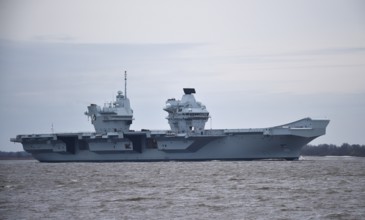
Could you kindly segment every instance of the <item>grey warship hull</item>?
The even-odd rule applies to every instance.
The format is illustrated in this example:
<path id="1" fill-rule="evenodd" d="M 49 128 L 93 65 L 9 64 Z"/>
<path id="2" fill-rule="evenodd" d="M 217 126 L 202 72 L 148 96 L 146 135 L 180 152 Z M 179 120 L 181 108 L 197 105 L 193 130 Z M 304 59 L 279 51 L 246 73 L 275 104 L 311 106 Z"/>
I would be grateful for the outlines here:
<path id="1" fill-rule="evenodd" d="M 156 161 L 191 161 L 214 160 L 246 160 L 269 159 L 279 159 L 294 160 L 299 158 L 302 147 L 317 137 L 325 134 L 326 127 L 330 120 L 315 120 L 306 118 L 284 125 L 259 129 L 249 129 L 203 130 L 198 133 L 174 133 L 170 131 L 152 131 L 148 130 L 98 133 L 59 133 L 53 134 L 19 135 L 11 141 L 22 143 L 24 150 L 32 154 L 34 158 L 42 162 L 101 162 Z"/>

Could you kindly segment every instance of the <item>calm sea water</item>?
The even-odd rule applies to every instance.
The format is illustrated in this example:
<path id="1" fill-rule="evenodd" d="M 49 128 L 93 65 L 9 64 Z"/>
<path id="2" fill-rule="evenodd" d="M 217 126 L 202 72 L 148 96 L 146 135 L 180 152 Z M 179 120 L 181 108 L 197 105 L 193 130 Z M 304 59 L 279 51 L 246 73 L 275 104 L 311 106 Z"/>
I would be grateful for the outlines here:
<path id="1" fill-rule="evenodd" d="M 365 219 L 365 158 L 345 157 L 306 157 L 298 161 L 258 161 L 224 162 L 217 161 L 203 162 L 168 162 L 146 163 L 59 163 L 55 164 L 41 163 L 33 160 L 23 161 L 0 161 L 0 219 Z"/>

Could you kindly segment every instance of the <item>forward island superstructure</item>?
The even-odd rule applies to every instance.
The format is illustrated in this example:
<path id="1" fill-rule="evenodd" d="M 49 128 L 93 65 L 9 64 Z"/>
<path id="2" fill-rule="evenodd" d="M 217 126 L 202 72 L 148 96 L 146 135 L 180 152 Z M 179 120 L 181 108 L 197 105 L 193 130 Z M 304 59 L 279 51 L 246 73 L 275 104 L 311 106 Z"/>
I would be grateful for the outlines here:
<path id="1" fill-rule="evenodd" d="M 244 160 L 267 159 L 277 159 L 294 160 L 299 158 L 302 147 L 317 137 L 325 134 L 329 120 L 315 120 L 307 118 L 283 125 L 265 128 L 247 129 L 205 129 L 205 125 L 210 116 L 206 106 L 196 100 L 194 96 L 196 92 L 194 88 L 184 88 L 184 94 L 181 100 L 167 99 L 164 109 L 168 114 L 167 119 L 171 130 L 145 130 L 137 131 L 129 130 L 133 120 L 133 114 L 127 94 L 125 72 L 125 92 L 118 91 L 115 101 L 102 107 L 92 103 L 85 114 L 91 118 L 91 122 L 95 128 L 95 132 L 62 133 L 18 135 L 10 141 L 22 143 L 24 150 L 31 153 L 33 157 L 41 162 L 111 162 L 134 161 L 191 161 L 214 160 Z"/>

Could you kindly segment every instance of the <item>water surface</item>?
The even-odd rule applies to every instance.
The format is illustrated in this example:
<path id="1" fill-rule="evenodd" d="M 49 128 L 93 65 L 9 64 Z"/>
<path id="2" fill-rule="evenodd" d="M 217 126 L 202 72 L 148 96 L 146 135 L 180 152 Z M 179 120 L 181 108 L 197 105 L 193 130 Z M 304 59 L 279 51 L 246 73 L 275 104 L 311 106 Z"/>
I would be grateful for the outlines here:
<path id="1" fill-rule="evenodd" d="M 355 219 L 363 219 L 365 215 L 365 158 L 347 157 L 305 157 L 298 161 L 246 161 L 224 162 L 220 161 L 198 162 L 95 163 L 40 163 L 34 160 L 20 161 L 0 161 L 0 219 L 213 219 Z"/>

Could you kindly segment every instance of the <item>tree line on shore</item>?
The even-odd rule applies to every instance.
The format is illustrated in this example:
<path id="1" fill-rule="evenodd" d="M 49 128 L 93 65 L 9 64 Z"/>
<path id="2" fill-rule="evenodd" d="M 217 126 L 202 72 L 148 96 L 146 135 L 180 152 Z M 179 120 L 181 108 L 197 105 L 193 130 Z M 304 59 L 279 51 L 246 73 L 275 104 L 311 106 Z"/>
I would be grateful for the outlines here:
<path id="1" fill-rule="evenodd" d="M 352 156 L 365 157 L 365 145 L 353 144 L 351 145 L 347 143 L 345 143 L 340 146 L 335 145 L 331 144 L 309 145 L 307 145 L 302 149 L 301 154 L 301 155 L 306 156 Z M 6 152 L 0 151 L 0 159 L 32 159 L 32 155 L 28 153 L 23 151 L 15 152 Z"/>
<path id="2" fill-rule="evenodd" d="M 0 160 L 3 159 L 3 160 L 10 159 L 31 159 L 33 158 L 30 153 L 24 152 L 25 151 L 13 152 L 8 152 L 0 151 Z"/>
<path id="3" fill-rule="evenodd" d="M 308 156 L 352 156 L 365 157 L 365 145 L 353 144 L 351 145 L 347 143 L 345 143 L 340 146 L 335 145 L 331 144 L 309 145 L 307 145 L 302 149 L 301 154 L 301 155 Z"/>

